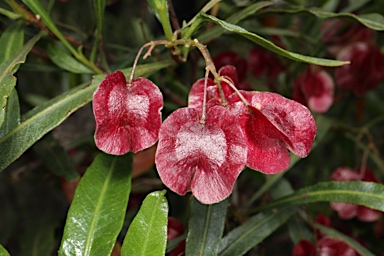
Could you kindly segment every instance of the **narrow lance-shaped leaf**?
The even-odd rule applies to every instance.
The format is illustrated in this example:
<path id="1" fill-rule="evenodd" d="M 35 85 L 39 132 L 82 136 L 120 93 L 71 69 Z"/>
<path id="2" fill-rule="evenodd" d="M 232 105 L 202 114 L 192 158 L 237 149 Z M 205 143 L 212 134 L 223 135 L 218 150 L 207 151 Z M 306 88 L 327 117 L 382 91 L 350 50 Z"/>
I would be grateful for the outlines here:
<path id="1" fill-rule="evenodd" d="M 51 17 L 48 13 L 43 7 L 40 0 L 22 0 L 22 2 L 32 10 L 35 14 L 40 16 L 43 22 L 52 32 L 71 52 L 73 54 L 77 57 L 78 54 L 74 48 L 69 43 L 64 36 L 56 26 L 53 21 Z"/>
<path id="2" fill-rule="evenodd" d="M 189 226 L 186 244 L 186 255 L 205 255 L 217 255 L 223 233 L 224 230 L 225 220 L 228 204 L 228 198 L 221 202 L 216 204 L 206 205 L 201 203 L 194 198 L 192 198 L 191 207 L 191 212 L 189 220 Z"/>
<path id="3" fill-rule="evenodd" d="M 92 74 L 94 72 L 87 67 L 79 62 L 69 54 L 65 51 L 56 45 L 52 44 L 49 44 L 47 50 L 48 56 L 49 56 L 53 63 L 67 71 L 78 74 L 84 73 L 88 74 Z"/>
<path id="4" fill-rule="evenodd" d="M 6 29 L 1 35 L 0 40 L 0 63 L 1 63 L 7 60 L 22 49 L 24 40 L 24 27 L 22 23 L 15 23 L 15 24 Z"/>
<path id="5" fill-rule="evenodd" d="M 300 205 L 317 202 L 338 202 L 361 205 L 380 211 L 384 211 L 384 204 L 382 203 L 384 199 L 384 185 L 378 183 L 357 181 L 345 182 L 322 182 L 315 185 L 303 188 L 290 195 L 277 200 L 261 207 L 257 210 L 261 210 L 296 205 Z"/>
<path id="6" fill-rule="evenodd" d="M 104 12 L 106 4 L 106 0 L 94 0 L 94 5 L 96 17 L 96 27 L 97 27 L 94 44 L 92 50 L 90 58 L 91 61 L 94 61 L 97 49 L 98 49 L 100 41 L 102 37 L 102 30 L 103 26 Z"/>
<path id="7" fill-rule="evenodd" d="M 296 210 L 296 208 L 286 208 L 278 210 L 262 212 L 252 217 L 240 226 L 229 232 L 222 240 L 220 248 L 220 255 L 222 256 L 226 255 L 230 256 L 235 255 L 243 255 L 252 248 L 257 245 L 261 242 L 287 221 Z"/>
<path id="8" fill-rule="evenodd" d="M 270 6 L 275 2 L 272 1 L 261 1 L 253 4 L 235 13 L 226 19 L 226 22 L 233 24 L 237 24 L 237 23 L 251 15 L 253 15 L 258 11 L 263 8 Z M 221 27 L 217 26 L 207 30 L 197 37 L 200 42 L 207 42 L 213 39 L 218 37 L 223 33 L 225 32 L 225 29 Z"/>
<path id="9" fill-rule="evenodd" d="M 28 41 L 19 52 L 11 57 L 6 61 L 0 64 L 0 125 L 4 122 L 5 108 L 7 99 L 11 93 L 16 83 L 16 77 L 13 76 L 14 70 L 15 65 L 22 63 L 24 63 L 27 55 L 30 51 L 35 43 L 40 39 L 40 33 Z"/>
<path id="10" fill-rule="evenodd" d="M 219 25 L 228 31 L 234 32 L 245 37 L 246 38 L 256 43 L 265 48 L 278 54 L 293 60 L 312 64 L 316 65 L 334 67 L 344 65 L 350 62 L 332 60 L 326 59 L 307 56 L 285 50 L 279 47 L 270 41 L 267 40 L 260 36 L 250 32 L 239 26 L 232 24 L 228 23 L 213 16 L 202 13 L 199 14 L 207 20 L 211 21 Z"/>
<path id="11" fill-rule="evenodd" d="M 373 13 L 357 15 L 350 13 L 337 13 L 329 12 L 319 9 L 315 8 L 311 8 L 309 9 L 305 9 L 304 11 L 308 12 L 320 18 L 326 19 L 326 18 L 347 17 L 352 18 L 366 26 L 371 29 L 380 31 L 384 30 L 384 18 L 381 14 L 375 13 Z"/>
<path id="12" fill-rule="evenodd" d="M 75 196 L 68 213 L 59 255 L 110 255 L 116 241 L 118 235 L 122 228 L 131 187 L 132 163 L 132 154 L 127 154 L 123 156 L 113 156 L 102 153 L 95 158 L 95 159 L 82 178 L 76 190 Z"/>
<path id="13" fill-rule="evenodd" d="M 0 49 L 3 49 L 0 52 L 0 63 L 4 62 L 21 50 L 23 46 L 24 38 L 24 27 L 22 23 L 16 23 L 15 25 L 11 26 L 6 30 L 2 34 L 0 38 Z M 20 112 L 19 101 L 16 89 L 13 88 L 7 99 L 5 110 L 3 124 L 0 120 L 0 138 L 18 125 L 20 121 Z M 11 73 L 16 72 L 19 65 L 15 65 Z"/>
<path id="14" fill-rule="evenodd" d="M 96 17 L 97 29 L 98 40 L 100 39 L 102 31 L 103 20 L 104 16 L 104 11 L 106 4 L 106 0 L 94 0 L 94 5 Z"/>
<path id="15" fill-rule="evenodd" d="M 129 256 L 133 255 L 138 256 L 151 256 L 164 255 L 166 247 L 167 235 L 167 227 L 168 205 L 167 199 L 164 196 L 166 192 L 165 190 L 161 191 L 156 191 L 151 193 L 145 198 L 141 207 L 138 213 L 132 222 L 127 233 L 122 246 L 121 253 L 122 256 Z"/>
<path id="16" fill-rule="evenodd" d="M 18 126 L 0 139 L 0 171 L 4 170 L 5 168 L 19 157 L 30 147 L 45 134 L 50 131 L 64 121 L 68 116 L 79 108 L 91 101 L 93 93 L 105 75 L 97 75 L 90 86 L 83 85 L 75 88 L 39 106 L 33 109 L 24 115 L 24 121 Z M 137 66 L 136 73 L 139 76 L 144 76 L 171 65 L 172 61 L 165 61 L 152 64 L 148 64 Z M 130 69 L 126 69 L 122 71 L 128 76 L 130 72 Z"/>

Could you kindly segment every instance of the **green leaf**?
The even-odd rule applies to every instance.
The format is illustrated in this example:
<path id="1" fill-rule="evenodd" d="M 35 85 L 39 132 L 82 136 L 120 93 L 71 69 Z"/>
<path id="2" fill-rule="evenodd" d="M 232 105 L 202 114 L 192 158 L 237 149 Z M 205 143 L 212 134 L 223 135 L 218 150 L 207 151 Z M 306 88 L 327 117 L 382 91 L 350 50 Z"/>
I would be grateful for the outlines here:
<path id="1" fill-rule="evenodd" d="M 252 248 L 257 245 L 261 242 L 287 221 L 296 210 L 296 208 L 282 208 L 284 209 L 274 210 L 262 212 L 252 217 L 240 226 L 236 228 L 227 234 L 222 240 L 220 248 L 220 256 L 224 256 L 243 255 Z"/>
<path id="2" fill-rule="evenodd" d="M 80 178 L 71 159 L 68 154 L 65 150 L 51 134 L 47 134 L 44 138 L 36 143 L 33 148 L 36 154 L 40 156 L 40 157 L 51 172 L 58 176 L 63 177 L 68 181 L 74 181 Z"/>
<path id="3" fill-rule="evenodd" d="M 4 247 L 0 244 L 0 256 L 10 256 L 10 255 Z"/>
<path id="4" fill-rule="evenodd" d="M 217 255 L 221 240 L 223 234 L 228 203 L 228 198 L 220 203 L 209 205 L 202 204 L 192 197 L 191 208 L 191 212 L 189 220 L 189 226 L 186 244 L 186 255 Z"/>
<path id="5" fill-rule="evenodd" d="M 93 82 L 90 86 L 83 85 L 75 88 L 55 98 L 50 100 L 26 113 L 23 117 L 24 121 L 18 126 L 0 139 L 0 172 L 8 166 L 25 152 L 30 147 L 47 133 L 64 121 L 69 115 L 92 100 L 93 93 L 105 75 L 95 75 Z M 151 64 L 139 65 L 136 69 L 136 76 L 143 76 L 151 74 L 163 68 L 170 66 L 173 62 L 168 60 Z M 130 69 L 124 69 L 124 73 L 129 77 Z"/>
<path id="6" fill-rule="evenodd" d="M 1 14 L 9 18 L 10 19 L 15 20 L 21 18 L 22 16 L 18 14 L 11 11 L 7 10 L 3 8 L 0 8 L 0 14 Z"/>
<path id="7" fill-rule="evenodd" d="M 44 215 L 45 218 L 32 220 L 23 225 L 24 232 L 18 235 L 20 247 L 19 255 L 24 256 L 31 256 L 52 255 L 57 249 L 57 242 L 55 238 L 55 232 L 59 227 L 58 223 L 53 220 L 51 216 Z"/>
<path id="8" fill-rule="evenodd" d="M 32 48 L 35 43 L 40 39 L 40 33 L 28 41 L 22 48 L 19 52 L 15 54 L 6 61 L 0 64 L 0 125 L 2 125 L 4 118 L 5 112 L 5 108 L 7 101 L 7 99 L 11 93 L 16 83 L 16 77 L 12 76 L 15 71 L 14 68 L 17 64 L 24 63 L 27 55 Z"/>
<path id="9" fill-rule="evenodd" d="M 137 256 L 164 255 L 167 241 L 168 203 L 164 195 L 165 195 L 166 191 L 156 191 L 151 193 L 145 198 L 141 207 L 131 224 L 125 237 L 121 251 L 121 256 L 129 256 L 133 255 Z"/>
<path id="10" fill-rule="evenodd" d="M 59 253 L 59 255 L 80 255 L 84 256 L 91 255 L 109 256 L 115 244 L 118 235 L 122 228 L 131 187 L 132 165 L 132 154 L 128 154 L 121 156 L 114 156 L 101 153 L 95 159 L 82 178 L 76 190 L 74 199 L 69 210 Z"/>
<path id="11" fill-rule="evenodd" d="M 321 9 L 313 8 L 309 8 L 311 9 L 305 9 L 304 11 L 312 14 L 319 18 L 325 19 L 330 18 L 335 18 L 348 17 L 354 19 L 359 22 L 371 29 L 380 31 L 384 30 L 384 18 L 382 15 L 377 13 L 373 13 L 357 15 L 350 13 L 345 12 L 341 13 L 336 13 L 325 11 Z"/>
<path id="12" fill-rule="evenodd" d="M 59 46 L 54 44 L 50 44 L 47 48 L 47 53 L 53 63 L 67 71 L 78 74 L 86 73 L 87 74 L 91 74 L 94 72 L 86 66 L 82 64 L 79 62 L 64 50 L 59 47 Z"/>
<path id="13" fill-rule="evenodd" d="M 365 206 L 369 208 L 375 209 L 380 211 L 384 211 L 384 206 L 383 202 L 384 198 L 384 185 L 376 183 L 359 181 L 341 182 L 332 181 L 330 182 L 322 182 L 315 185 L 303 188 L 290 195 L 277 200 L 259 208 L 258 210 L 260 210 L 283 207 L 295 205 L 300 205 L 317 202 L 340 202 Z"/>
<path id="14" fill-rule="evenodd" d="M 356 251 L 359 255 L 370 256 L 374 256 L 374 254 L 372 253 L 363 246 L 358 242 L 350 237 L 332 228 L 321 225 L 317 223 L 313 223 L 314 226 L 322 232 L 328 236 L 334 238 L 339 239 L 343 241 Z"/>
<path id="15" fill-rule="evenodd" d="M 2 125 L 0 125 L 0 138 L 2 137 L 10 131 L 18 126 L 20 122 L 20 111 L 19 100 L 17 92 L 15 88 L 14 88 L 7 99 L 7 101 L 5 109 L 4 119 Z"/>
<path id="16" fill-rule="evenodd" d="M 372 0 L 359 0 L 357 1 L 350 1 L 348 2 L 348 6 L 341 10 L 343 11 L 340 12 L 353 12 L 359 9 L 371 1 Z"/>
<path id="17" fill-rule="evenodd" d="M 254 14 L 261 9 L 269 6 L 273 4 L 273 1 L 261 1 L 253 4 L 235 13 L 226 19 L 226 22 L 233 24 L 236 24 L 242 20 Z M 213 39 L 218 37 L 225 32 L 225 29 L 219 26 L 216 26 L 206 31 L 197 37 L 200 42 L 207 42 Z"/>
<path id="18" fill-rule="evenodd" d="M 23 3 L 29 8 L 30 8 L 35 15 L 39 15 L 42 21 L 49 29 L 71 52 L 74 56 L 78 56 L 78 55 L 77 51 L 73 48 L 60 31 L 56 26 L 53 21 L 51 17 L 48 13 L 43 7 L 40 0 L 22 0 Z"/>
<path id="19" fill-rule="evenodd" d="M 173 34 L 172 29 L 170 24 L 168 6 L 168 1 L 166 0 L 147 0 L 148 3 L 152 11 L 155 15 L 156 17 L 162 25 L 167 40 L 172 40 Z"/>
<path id="20" fill-rule="evenodd" d="M 91 53 L 90 60 L 93 62 L 95 58 L 96 52 L 99 46 L 100 41 L 102 37 L 103 22 L 104 16 L 104 12 L 106 4 L 106 0 L 94 0 L 94 5 L 96 17 L 96 28 L 97 26 L 96 33 L 94 43 Z"/>
<path id="21" fill-rule="evenodd" d="M 22 49 L 24 41 L 24 28 L 23 24 L 18 22 L 13 25 L 9 27 L 1 34 L 0 41 L 0 63 L 1 63 L 7 60 L 12 56 L 19 52 Z M 14 72 L 16 71 L 15 69 Z"/>
<path id="22" fill-rule="evenodd" d="M 94 0 L 94 5 L 96 17 L 97 29 L 98 37 L 102 37 L 101 36 L 103 24 L 104 12 L 106 4 L 106 0 Z"/>
<path id="23" fill-rule="evenodd" d="M 349 63 L 349 62 L 333 60 L 311 57 L 307 56 L 285 50 L 279 47 L 270 41 L 267 40 L 262 37 L 248 31 L 241 27 L 228 23 L 213 16 L 202 13 L 199 14 L 207 20 L 211 21 L 219 25 L 228 31 L 234 32 L 250 40 L 271 51 L 293 60 L 312 64 L 316 65 L 334 67 L 343 65 Z"/>

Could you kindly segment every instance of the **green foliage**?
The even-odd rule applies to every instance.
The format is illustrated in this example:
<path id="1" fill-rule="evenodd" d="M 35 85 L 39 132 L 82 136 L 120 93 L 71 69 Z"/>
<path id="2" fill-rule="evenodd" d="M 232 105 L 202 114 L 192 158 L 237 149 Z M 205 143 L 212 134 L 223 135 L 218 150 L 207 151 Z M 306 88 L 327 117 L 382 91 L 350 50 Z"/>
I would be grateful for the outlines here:
<path id="1" fill-rule="evenodd" d="M 73 201 L 69 210 L 59 253 L 59 255 L 110 255 L 118 235 L 122 227 L 128 200 L 131 188 L 132 162 L 132 155 L 128 154 L 123 156 L 111 156 L 103 153 L 96 157 L 77 187 Z"/>
<path id="2" fill-rule="evenodd" d="M 168 204 L 167 200 L 164 195 L 167 191 L 163 190 L 150 193 L 144 200 L 142 205 L 138 213 L 132 222 L 126 235 L 122 248 L 121 253 L 123 256 L 136 255 L 164 255 L 166 247 L 167 235 L 167 228 Z"/>
<path id="3" fill-rule="evenodd" d="M 24 63 L 27 55 L 32 48 L 35 43 L 39 40 L 40 36 L 41 35 L 37 35 L 31 39 L 27 44 L 25 44 L 23 48 L 15 54 L 11 56 L 8 55 L 14 50 L 9 47 L 6 47 L 6 52 L 4 55 L 4 59 L 6 58 L 8 59 L 0 64 L 0 85 L 1 83 L 0 92 L 0 126 L 4 122 L 5 108 L 7 103 L 7 99 L 11 93 L 13 89 L 16 84 L 16 77 L 13 76 L 13 73 L 16 72 L 15 67 L 17 64 Z M 16 31 L 15 32 L 20 38 L 21 34 Z M 13 42 L 12 38 L 7 37 L 11 39 L 11 42 Z M 16 40 L 21 40 L 19 39 L 13 39 Z"/>
<path id="4" fill-rule="evenodd" d="M 262 209 L 267 209 L 279 207 L 284 207 L 294 205 L 299 205 L 316 202 L 336 202 L 351 203 L 361 205 L 384 212 L 384 205 L 381 203 L 384 198 L 384 185 L 371 182 L 353 181 L 355 182 L 333 182 L 322 182 L 312 186 L 303 188 L 290 195 L 275 201 L 262 207 Z"/>
<path id="5" fill-rule="evenodd" d="M 258 214 L 252 217 L 246 222 L 242 225 L 234 229 L 225 236 L 223 238 L 221 243 L 219 255 L 243 255 L 249 250 L 261 242 L 267 237 L 272 234 L 275 230 L 286 222 L 292 215 L 296 209 L 294 208 L 285 208 L 277 210 L 271 211 L 266 211 Z"/>
<path id="6" fill-rule="evenodd" d="M 236 255 L 254 254 L 279 255 L 280 243 L 284 245 L 284 253 L 302 240 L 319 241 L 319 231 L 324 235 L 342 241 L 361 255 L 379 255 L 384 249 L 380 222 L 369 224 L 356 220 L 342 220 L 330 206 L 331 201 L 363 206 L 383 212 L 384 189 L 383 138 L 382 123 L 384 119 L 383 96 L 383 80 L 376 89 L 361 95 L 355 95 L 336 84 L 333 97 L 335 103 L 326 113 L 314 114 L 317 126 L 317 135 L 310 155 L 305 160 L 292 155 L 290 165 L 283 173 L 267 175 L 247 169 L 242 172 L 234 187 L 232 196 L 217 204 L 204 205 L 188 194 L 184 197 L 165 190 L 154 165 L 156 146 L 134 155 L 114 156 L 99 152 L 94 143 L 94 117 L 83 106 L 91 104 L 93 93 L 108 73 L 121 69 L 126 78 L 147 77 L 159 87 L 164 97 L 163 119 L 179 108 L 186 106 L 191 85 L 215 64 L 210 58 L 229 51 L 236 54 L 235 66 L 239 70 L 244 67 L 244 78 L 239 76 L 241 86 L 250 86 L 257 91 L 271 91 L 292 99 L 297 77 L 310 68 L 326 70 L 334 81 L 340 66 L 351 64 L 338 58 L 324 38 L 323 24 L 328 18 L 346 22 L 336 34 L 336 40 L 352 24 L 360 24 L 372 34 L 368 43 L 379 47 L 384 44 L 384 5 L 379 1 L 348 1 L 334 0 L 312 1 L 293 0 L 285 1 L 222 1 L 218 0 L 176 1 L 169 0 L 125 1 L 73 1 L 8 0 L 0 2 L 0 255 L 87 255 L 164 255 L 184 244 L 186 255 Z M 281 70 L 276 77 L 267 72 L 258 77 L 251 72 L 258 60 L 250 60 L 250 52 L 256 48 L 275 59 Z M 356 170 L 362 178 L 366 166 L 371 168 L 379 182 L 357 181 L 330 181 L 333 170 L 343 166 Z M 171 215 L 179 220 L 184 228 L 176 238 L 168 241 L 168 219 Z M 85 113 L 67 134 L 63 135 L 64 124 L 84 109 Z M 323 226 L 315 221 L 320 213 L 331 220 L 331 226 Z M 342 44 L 349 40 L 364 40 L 354 31 L 346 37 L 341 37 Z M 272 64 L 260 59 L 260 70 Z M 352 230 L 351 234 L 342 233 L 337 226 Z M 318 86 L 314 81 L 305 89 L 310 91 Z M 375 63 L 361 73 L 374 70 Z M 365 242 L 360 244 L 354 236 Z M 344 51 L 350 45 L 342 45 Z"/>
<path id="7" fill-rule="evenodd" d="M 186 255 L 217 255 L 223 233 L 226 211 L 228 204 L 228 200 L 225 200 L 219 203 L 211 205 L 203 205 L 194 198 L 191 199 L 191 211 L 190 216 L 187 242 L 186 247 Z"/>

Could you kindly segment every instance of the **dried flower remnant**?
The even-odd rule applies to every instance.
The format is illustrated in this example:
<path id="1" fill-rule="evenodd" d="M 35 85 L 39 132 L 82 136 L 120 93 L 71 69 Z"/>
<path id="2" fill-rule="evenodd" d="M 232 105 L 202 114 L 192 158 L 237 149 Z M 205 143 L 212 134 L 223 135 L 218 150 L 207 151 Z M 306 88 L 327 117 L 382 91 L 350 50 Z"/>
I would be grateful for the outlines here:
<path id="1" fill-rule="evenodd" d="M 331 208 L 335 210 L 341 219 L 351 219 L 355 217 L 359 220 L 365 222 L 372 222 L 378 220 L 381 216 L 381 212 L 364 206 L 358 205 L 335 202 L 331 202 Z M 360 169 L 354 170 L 344 167 L 340 167 L 335 170 L 332 175 L 332 180 L 339 181 L 358 181 L 358 180 L 370 182 L 374 182 L 379 183 L 378 179 L 374 175 L 372 171 L 368 168 L 365 169 L 363 175 L 359 173 Z"/>
<path id="2" fill-rule="evenodd" d="M 237 116 L 242 129 L 247 141 L 248 149 L 248 153 L 247 166 L 266 174 L 274 174 L 279 173 L 288 168 L 290 161 L 290 156 L 288 150 L 300 157 L 306 157 L 309 153 L 313 143 L 316 133 L 316 124 L 313 117 L 308 109 L 300 103 L 288 99 L 276 93 L 264 92 L 253 92 L 239 91 L 249 103 L 249 107 L 245 105 L 237 94 L 232 94 L 229 99 L 230 107 L 231 112 Z"/>
<path id="3" fill-rule="evenodd" d="M 106 153 L 116 155 L 123 155 L 130 151 L 135 153 L 142 150 L 150 147 L 155 144 L 158 139 L 158 134 L 161 124 L 161 110 L 163 107 L 163 98 L 159 88 L 149 80 L 144 78 L 137 78 L 132 80 L 131 84 L 127 84 L 124 73 L 117 71 L 105 77 L 93 95 L 93 109 L 96 122 L 95 141 L 98 148 Z"/>
<path id="4" fill-rule="evenodd" d="M 380 83 L 384 81 L 383 60 L 383 56 L 379 48 L 371 44 L 363 42 L 358 42 L 339 52 L 336 59 L 343 61 L 349 61 L 352 63 L 337 68 L 335 74 L 336 85 L 342 88 L 350 89 L 357 95 L 362 95 L 371 90 L 376 88 Z"/>
<path id="5" fill-rule="evenodd" d="M 229 112 L 226 108 L 218 106 L 214 106 L 207 111 L 207 118 L 203 123 L 200 119 L 200 112 L 193 108 L 181 108 L 172 113 L 164 122 L 160 130 L 158 148 L 156 154 L 156 164 L 159 175 L 164 184 L 173 191 L 181 195 L 185 195 L 189 190 L 201 203 L 208 204 L 218 203 L 228 197 L 231 193 L 235 182 L 238 176 L 245 166 L 247 155 L 247 146 L 240 127 L 235 116 Z"/>
<path id="6" fill-rule="evenodd" d="M 315 66 L 309 68 L 295 80 L 294 88 L 293 90 L 292 99 L 300 103 L 309 107 L 313 111 L 317 113 L 326 113 L 331 106 L 333 102 L 334 88 L 334 82 L 330 75 L 319 67 L 313 67 Z"/>

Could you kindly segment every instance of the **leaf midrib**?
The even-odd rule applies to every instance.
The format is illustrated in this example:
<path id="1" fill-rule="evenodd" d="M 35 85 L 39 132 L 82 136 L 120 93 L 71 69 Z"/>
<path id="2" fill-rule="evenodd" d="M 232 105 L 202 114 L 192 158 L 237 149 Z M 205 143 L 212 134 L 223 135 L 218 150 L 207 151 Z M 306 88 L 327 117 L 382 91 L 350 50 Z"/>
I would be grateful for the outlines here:
<path id="1" fill-rule="evenodd" d="M 151 217 L 149 223 L 149 225 L 150 229 L 151 229 L 153 221 L 155 217 L 156 209 L 158 209 L 158 205 L 160 204 L 161 198 L 158 198 L 156 201 L 155 207 L 153 207 L 153 210 L 151 212 Z M 143 250 L 141 254 L 143 256 L 149 255 L 147 253 L 146 255 L 146 250 L 150 234 L 152 233 L 149 229 L 146 233 L 143 245 Z"/>
<path id="2" fill-rule="evenodd" d="M 207 235 L 209 228 L 209 221 L 211 217 L 212 205 L 208 205 L 207 213 L 206 215 L 204 229 L 203 237 L 202 242 L 202 246 L 201 246 L 199 255 L 204 256 L 204 252 L 206 241 Z"/>
<path id="3" fill-rule="evenodd" d="M 107 171 L 107 177 L 106 177 L 101 190 L 99 198 L 97 202 L 95 210 L 94 209 L 92 217 L 93 216 L 91 224 L 89 230 L 87 238 L 84 249 L 84 255 L 91 255 L 90 252 L 92 248 L 91 244 L 93 241 L 94 234 L 95 232 L 95 228 L 100 215 L 101 209 L 103 204 L 107 189 L 108 189 L 113 170 L 114 170 L 117 159 L 118 158 L 114 157 L 111 164 Z"/>

